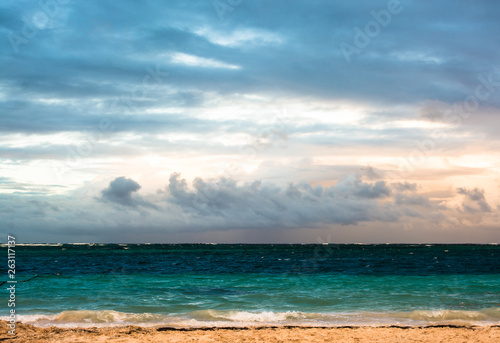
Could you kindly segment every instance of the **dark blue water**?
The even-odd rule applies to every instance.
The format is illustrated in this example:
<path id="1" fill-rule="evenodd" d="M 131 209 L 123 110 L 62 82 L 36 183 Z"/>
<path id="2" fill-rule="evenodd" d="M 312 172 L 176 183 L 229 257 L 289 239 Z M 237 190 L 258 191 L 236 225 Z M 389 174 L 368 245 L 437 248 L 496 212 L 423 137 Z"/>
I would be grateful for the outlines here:
<path id="1" fill-rule="evenodd" d="M 18 284 L 17 308 L 22 320 L 42 325 L 109 325 L 131 323 L 144 325 L 165 324 L 182 326 L 283 324 L 312 325 L 369 324 L 409 324 L 459 322 L 482 324 L 498 323 L 500 318 L 500 247 L 496 245 L 267 245 L 152 244 L 148 245 L 88 244 L 82 245 L 59 244 L 38 246 L 16 246 L 17 280 L 28 280 L 37 275 L 34 279 Z M 2 273 L 7 274 L 6 264 Z"/>

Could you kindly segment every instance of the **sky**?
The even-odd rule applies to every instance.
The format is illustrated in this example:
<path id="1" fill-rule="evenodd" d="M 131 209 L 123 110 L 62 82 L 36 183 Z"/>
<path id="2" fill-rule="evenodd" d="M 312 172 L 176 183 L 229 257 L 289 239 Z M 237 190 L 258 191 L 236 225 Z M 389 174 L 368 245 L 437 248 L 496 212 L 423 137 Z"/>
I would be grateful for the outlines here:
<path id="1" fill-rule="evenodd" d="M 498 243 L 500 239 L 500 45 L 500 4 L 492 0 L 395 1 L 257 0 L 121 1 L 117 2 L 57 0 L 34 1 L 6 0 L 0 6 L 0 231 L 15 235 L 19 242 L 284 243 Z"/>

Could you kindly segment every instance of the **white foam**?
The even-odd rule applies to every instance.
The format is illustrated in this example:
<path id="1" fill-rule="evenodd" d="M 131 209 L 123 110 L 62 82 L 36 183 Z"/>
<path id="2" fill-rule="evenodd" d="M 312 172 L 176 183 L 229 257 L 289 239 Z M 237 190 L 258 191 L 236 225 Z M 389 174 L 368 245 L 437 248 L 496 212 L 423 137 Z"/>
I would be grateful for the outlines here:
<path id="1" fill-rule="evenodd" d="M 52 315 L 44 314 L 20 315 L 16 318 L 20 322 L 43 327 L 47 326 L 70 327 L 89 327 L 122 326 L 126 325 L 153 326 L 167 325 L 177 327 L 217 327 L 230 326 L 247 327 L 294 325 L 301 326 L 342 326 L 346 325 L 367 326 L 401 325 L 408 326 L 446 324 L 447 325 L 472 325 L 483 326 L 500 324 L 500 308 L 491 308 L 480 311 L 443 310 L 421 310 L 406 312 L 345 312 L 315 313 L 296 311 L 275 312 L 271 311 L 262 311 L 258 312 L 230 310 L 202 310 L 184 314 L 127 313 L 110 310 L 93 311 L 89 310 L 67 311 Z M 9 317 L 0 317 L 4 321 Z"/>
<path id="2" fill-rule="evenodd" d="M 280 322 L 293 319 L 302 319 L 306 317 L 302 312 L 295 311 L 279 312 L 266 311 L 262 312 L 234 311 L 227 311 L 206 310 L 202 311 L 193 312 L 190 314 L 196 318 L 194 319 L 211 320 L 225 320 L 239 322 L 253 322 L 257 323 L 270 322 Z"/>

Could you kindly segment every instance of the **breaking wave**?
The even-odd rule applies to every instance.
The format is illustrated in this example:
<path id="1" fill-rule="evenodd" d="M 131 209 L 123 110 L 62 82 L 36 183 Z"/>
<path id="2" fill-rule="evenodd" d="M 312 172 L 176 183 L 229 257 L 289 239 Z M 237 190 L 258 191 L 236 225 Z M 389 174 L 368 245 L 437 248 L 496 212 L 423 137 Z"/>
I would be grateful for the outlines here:
<path id="1" fill-rule="evenodd" d="M 313 313 L 297 311 L 276 312 L 270 311 L 255 312 L 245 311 L 238 311 L 204 310 L 181 314 L 129 313 L 110 310 L 93 311 L 89 310 L 66 311 L 53 315 L 21 315 L 17 317 L 17 321 L 38 326 L 80 327 L 92 327 L 133 325 L 146 326 L 202 327 L 241 326 L 282 326 L 286 325 L 303 326 L 343 326 L 347 325 L 362 326 L 375 326 L 396 325 L 409 326 L 432 325 L 474 325 L 483 326 L 500 324 L 500 308 L 490 308 L 479 311 L 443 310 L 420 310 L 408 312 L 356 312 L 334 313 Z M 7 320 L 7 316 L 0 319 Z"/>

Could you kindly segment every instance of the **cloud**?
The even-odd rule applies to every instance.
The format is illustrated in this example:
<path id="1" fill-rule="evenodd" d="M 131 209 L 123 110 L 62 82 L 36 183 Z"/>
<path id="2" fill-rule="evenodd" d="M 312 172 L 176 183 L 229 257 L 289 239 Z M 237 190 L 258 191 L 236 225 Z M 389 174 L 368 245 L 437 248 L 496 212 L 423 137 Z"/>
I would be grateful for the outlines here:
<path id="1" fill-rule="evenodd" d="M 424 197 L 425 196 L 411 194 L 411 195 L 399 193 L 395 195 L 394 200 L 397 205 L 414 205 L 427 207 L 431 207 L 431 204 L 428 198 Z"/>
<path id="2" fill-rule="evenodd" d="M 362 198 L 370 198 L 374 199 L 379 198 L 383 198 L 389 196 L 392 192 L 384 180 L 380 180 L 374 183 L 367 183 L 362 181 L 360 176 L 356 175 L 351 175 L 343 179 L 338 182 L 335 187 L 336 192 L 344 195 L 347 197 L 352 196 L 356 196 Z"/>
<path id="3" fill-rule="evenodd" d="M 483 189 L 476 188 L 472 189 L 462 188 L 458 188 L 457 191 L 460 194 L 464 195 L 466 200 L 462 205 L 463 211 L 467 213 L 487 212 L 491 212 L 492 210 L 491 206 L 486 202 L 484 194 L 485 193 Z"/>
<path id="4" fill-rule="evenodd" d="M 367 167 L 362 169 L 366 178 L 369 180 L 377 180 L 382 178 L 382 175 L 374 168 L 370 166 Z"/>
<path id="5" fill-rule="evenodd" d="M 203 58 L 196 56 L 186 54 L 182 53 L 176 53 L 171 56 L 171 60 L 173 63 L 184 64 L 190 66 L 197 67 L 195 66 L 210 68 L 219 68 L 236 69 L 240 68 L 237 66 L 226 64 L 222 62 L 210 59 Z"/>
<path id="6" fill-rule="evenodd" d="M 215 232 L 233 232 L 230 241 L 246 241 L 250 242 L 272 240 L 282 234 L 285 241 L 296 233 L 304 237 L 310 236 L 309 232 L 336 227 L 349 237 L 349 232 L 367 231 L 367 241 L 386 235 L 385 226 L 390 227 L 400 237 L 404 237 L 402 228 L 414 228 L 410 235 L 417 237 L 421 226 L 429 233 L 432 227 L 439 236 L 448 229 L 467 231 L 468 226 L 481 224 L 494 227 L 495 213 L 485 212 L 466 213 L 463 208 L 457 209 L 440 200 L 432 200 L 424 194 L 414 192 L 390 193 L 385 180 L 365 181 L 356 174 L 347 175 L 332 186 L 313 185 L 306 183 L 290 183 L 286 185 L 263 181 L 239 182 L 226 178 L 210 179 L 195 178 L 191 183 L 183 179 L 179 173 L 172 173 L 166 186 L 155 193 L 137 194 L 142 188 L 137 181 L 122 176 L 114 179 L 103 189 L 101 184 L 90 184 L 69 194 L 54 196 L 11 194 L 0 194 L 1 227 L 15 228 L 20 237 L 29 237 L 33 241 L 116 241 L 117 235 L 132 242 L 147 241 L 164 242 L 168 236 L 177 242 L 191 233 L 208 237 Z M 469 206 L 479 211 L 478 202 L 484 201 L 482 190 L 461 188 L 458 192 L 460 196 L 465 196 Z M 38 228 L 35 236 L 32 231 L 34 225 Z M 421 240 L 428 242 L 433 240 L 428 237 Z"/>
<path id="7" fill-rule="evenodd" d="M 0 70 L 0 106 L 3 110 L 0 119 L 0 132 L 29 134 L 96 131 L 102 120 L 111 120 L 113 127 L 112 132 L 132 132 L 138 135 L 138 143 L 154 149 L 148 139 L 155 134 L 178 132 L 203 136 L 213 132 L 248 133 L 251 128 L 259 129 L 260 122 L 252 118 L 265 106 L 245 96 L 255 95 L 289 104 L 292 98 L 311 107 L 307 109 L 314 113 L 324 100 L 369 105 L 370 109 L 363 112 L 365 125 L 328 126 L 309 120 L 309 124 L 298 123 L 298 118 L 292 118 L 289 139 L 306 144 L 323 146 L 332 145 L 372 148 L 408 149 L 416 141 L 423 141 L 430 132 L 411 128 L 390 128 L 387 117 L 414 118 L 414 107 L 424 103 L 448 105 L 464 100 L 479 82 L 477 65 L 484 66 L 485 72 L 495 67 L 499 48 L 492 43 L 500 32 L 500 24 L 493 19 L 496 9 L 472 8 L 465 2 L 443 1 L 430 7 L 406 1 L 401 2 L 404 10 L 348 65 L 338 48 L 339 44 L 353 40 L 355 27 L 361 27 L 372 18 L 369 13 L 387 7 L 387 1 L 360 1 L 353 5 L 319 1 L 311 5 L 304 2 L 251 2 L 235 8 L 222 24 L 210 1 L 194 0 L 187 4 L 182 1 L 170 1 L 168 5 L 146 0 L 143 7 L 128 1 L 118 9 L 102 6 L 98 1 L 72 2 L 60 6 L 60 13 L 51 19 L 51 29 L 41 30 L 15 53 L 8 39 L 0 41 L 2 63 L 12 67 Z M 25 2 L 18 6 L 2 5 L 1 25 L 5 33 L 22 34 L 22 18 L 40 9 L 39 5 Z M 160 70 L 161 82 L 144 84 L 144 78 L 152 75 L 146 70 Z M 498 108 L 497 97 L 491 96 L 480 105 Z M 218 118 L 205 117 L 203 109 L 214 108 Z M 222 104 L 234 118 L 226 118 L 216 108 Z M 449 141 L 449 145 L 465 145 L 469 142 L 461 135 L 457 141 Z M 437 68 L 429 56 L 438 56 L 443 66 Z M 495 130 L 484 124 L 467 130 Z M 325 116 L 335 116 L 335 107 L 325 109 Z M 250 113 L 247 120 L 235 119 L 243 112 Z M 375 120 L 382 128 L 370 128 L 370 120 Z M 433 120 L 432 116 L 424 113 L 418 119 Z M 63 147 L 58 154 L 61 160 L 67 156 Z M 451 38 L 460 33 L 462 44 Z M 10 156 L 23 153 L 8 151 Z"/>
<path id="8" fill-rule="evenodd" d="M 406 181 L 404 182 L 400 182 L 392 183 L 391 186 L 392 187 L 398 191 L 401 192 L 415 192 L 417 188 L 417 184 L 415 183 L 410 183 Z"/>
<path id="9" fill-rule="evenodd" d="M 49 194 L 52 192 L 56 191 L 62 187 L 58 185 L 40 185 L 28 182 L 23 183 L 15 182 L 12 178 L 6 177 L 0 177 L 0 189 L 7 193 L 12 193 L 37 194 Z"/>
<path id="10" fill-rule="evenodd" d="M 286 187 L 280 187 L 275 184 L 256 181 L 239 185 L 235 181 L 223 178 L 213 181 L 206 181 L 197 177 L 193 182 L 191 190 L 185 180 L 180 178 L 180 174 L 175 173 L 170 176 L 166 201 L 177 205 L 191 217 L 196 219 L 202 217 L 206 220 L 210 218 L 224 218 L 225 226 L 274 227 L 289 227 L 298 228 L 334 224 L 356 224 L 360 222 L 376 220 L 385 221 L 396 221 L 401 215 L 398 211 L 387 204 L 377 201 L 390 195 L 390 191 L 383 180 L 373 183 L 365 183 L 355 176 L 346 178 L 333 187 L 312 186 L 305 183 L 295 184 L 291 183 Z"/>
<path id="11" fill-rule="evenodd" d="M 371 12 L 386 9 L 388 0 L 346 2 L 332 1 L 246 1 L 220 18 L 211 0 L 125 1 L 118 6 L 107 6 L 98 1 L 60 2 L 59 11 L 39 30 L 15 47 L 9 37 L 25 35 L 24 22 L 43 9 L 39 2 L 21 1 L 0 3 L 0 64 L 10 67 L 0 69 L 0 166 L 4 208 L 16 211 L 9 219 L 29 229 L 43 218 L 46 229 L 72 227 L 72 234 L 89 232 L 93 228 L 134 232 L 141 228 L 161 233 L 168 226 L 169 230 L 228 230 L 232 227 L 263 228 L 304 228 L 337 225 L 398 225 L 404 220 L 421 220 L 414 227 L 421 227 L 432 221 L 457 224 L 463 218 L 492 219 L 498 193 L 489 194 L 491 207 L 481 190 L 463 188 L 443 197 L 435 194 L 462 186 L 459 177 L 475 175 L 483 185 L 493 184 L 497 178 L 500 113 L 498 44 L 492 44 L 500 34 L 500 7 L 487 0 L 478 5 L 462 0 L 447 0 L 429 3 L 401 0 L 402 9 L 348 64 L 339 47 L 344 42 L 352 45 L 355 33 L 373 19 Z M 228 161 L 241 161 L 239 179 L 212 179 Z M 172 175 L 163 194 L 148 194 L 148 190 L 162 186 L 171 171 L 181 171 L 192 183 Z M 283 109 L 286 132 L 269 123 L 275 111 Z M 95 186 L 90 180 L 120 176 L 125 169 L 135 179 L 115 178 L 110 184 Z M 410 161 L 415 169 L 401 181 L 396 168 Z M 478 100 L 477 108 L 464 114 L 456 109 L 472 99 Z M 82 204 L 74 187 L 80 187 L 93 195 Z M 249 137 L 256 154 L 249 157 L 241 152 Z M 75 198 L 57 197 L 65 192 Z M 269 136 L 287 144 L 276 144 Z M 370 166 L 359 172 L 360 165 Z"/>
<path id="12" fill-rule="evenodd" d="M 143 206 L 152 208 L 156 208 L 155 205 L 145 201 L 138 195 L 134 195 L 141 187 L 136 181 L 122 177 L 118 177 L 109 183 L 109 187 L 101 191 L 101 197 L 100 199 L 106 202 L 114 203 L 119 205 L 131 207 L 138 207 Z"/>

